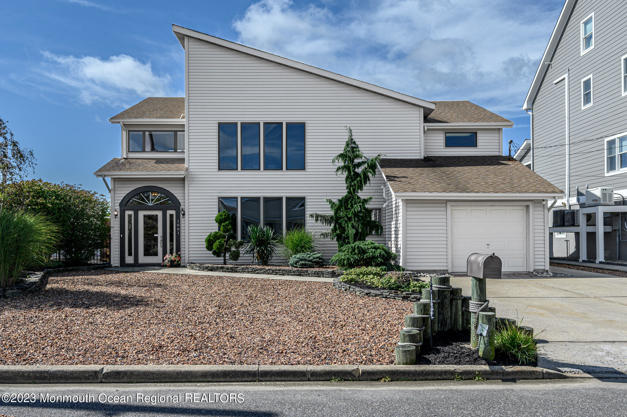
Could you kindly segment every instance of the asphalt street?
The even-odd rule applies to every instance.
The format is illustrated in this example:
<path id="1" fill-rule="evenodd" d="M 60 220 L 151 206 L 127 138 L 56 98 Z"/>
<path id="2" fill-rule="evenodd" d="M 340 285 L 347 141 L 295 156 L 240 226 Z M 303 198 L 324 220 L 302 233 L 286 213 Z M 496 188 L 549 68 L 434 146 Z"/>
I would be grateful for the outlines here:
<path id="1" fill-rule="evenodd" d="M 517 416 L 560 416 L 625 416 L 625 396 L 627 392 L 627 379 L 615 379 L 604 382 L 590 378 L 576 378 L 559 382 L 487 382 L 477 381 L 358 383 L 347 382 L 270 384 L 152 385 L 111 385 L 71 386 L 67 385 L 1 386 L 0 415 L 19 417 L 34 416 L 231 416 L 241 417 L 264 416 L 343 416 Z"/>

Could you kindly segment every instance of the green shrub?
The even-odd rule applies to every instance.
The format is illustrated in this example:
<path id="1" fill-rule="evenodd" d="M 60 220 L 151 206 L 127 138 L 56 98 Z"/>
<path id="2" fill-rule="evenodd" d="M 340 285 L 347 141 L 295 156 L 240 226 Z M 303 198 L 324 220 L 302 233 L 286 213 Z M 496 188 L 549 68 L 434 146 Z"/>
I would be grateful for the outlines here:
<path id="1" fill-rule="evenodd" d="M 50 222 L 57 226 L 59 234 L 55 250 L 63 253 L 67 264 L 74 265 L 87 263 L 96 251 L 104 247 L 110 236 L 109 219 L 109 202 L 103 195 L 71 185 L 50 183 L 40 180 L 30 180 L 8 184 L 0 189 L 0 198 L 2 206 L 11 210 L 42 215 Z"/>
<path id="2" fill-rule="evenodd" d="M 218 226 L 218 230 L 211 233 L 206 237 L 205 242 L 206 249 L 211 252 L 214 256 L 223 258 L 223 264 L 226 265 L 227 254 L 230 260 L 237 261 L 240 256 L 239 248 L 243 245 L 243 241 L 237 241 L 233 225 L 234 223 L 234 217 L 228 211 L 221 211 L 216 215 L 215 220 Z"/>
<path id="3" fill-rule="evenodd" d="M 296 268 L 310 268 L 319 267 L 324 264 L 324 260 L 321 254 L 316 252 L 307 252 L 303 253 L 300 253 L 293 256 L 289 259 L 289 266 Z"/>
<path id="4" fill-rule="evenodd" d="M 428 287 L 428 283 L 413 279 L 409 274 L 396 272 L 387 272 L 384 267 L 361 267 L 351 269 L 345 272 L 340 278 L 342 282 L 354 284 L 359 284 L 375 288 L 403 291 L 419 292 L 423 288 Z"/>
<path id="5" fill-rule="evenodd" d="M 276 252 L 279 241 L 272 228 L 265 226 L 251 225 L 248 229 L 249 242 L 246 247 L 246 252 L 252 254 L 254 259 L 262 265 L 268 265 L 270 260 L 272 259 Z"/>
<path id="6" fill-rule="evenodd" d="M 5 288 L 14 285 L 21 272 L 28 267 L 44 264 L 53 252 L 58 238 L 58 228 L 47 220 L 43 216 L 5 209 L 0 209 L 0 287 Z"/>
<path id="7" fill-rule="evenodd" d="M 331 258 L 331 263 L 345 269 L 367 266 L 384 267 L 388 269 L 392 268 L 392 262 L 396 259 L 396 255 L 392 252 L 384 245 L 371 241 L 360 241 L 355 243 L 346 245 L 340 248 L 337 254 Z"/>
<path id="8" fill-rule="evenodd" d="M 537 350 L 536 343 L 532 336 L 525 332 L 520 330 L 517 326 L 508 323 L 504 328 L 496 332 L 495 339 L 495 351 L 498 356 L 517 363 L 520 365 L 525 365 L 536 362 L 537 354 Z"/>
<path id="9" fill-rule="evenodd" d="M 283 240 L 283 243 L 285 247 L 285 255 L 289 260 L 292 256 L 303 253 L 313 252 L 314 248 L 314 242 L 313 235 L 302 228 L 298 228 L 287 232 Z"/>

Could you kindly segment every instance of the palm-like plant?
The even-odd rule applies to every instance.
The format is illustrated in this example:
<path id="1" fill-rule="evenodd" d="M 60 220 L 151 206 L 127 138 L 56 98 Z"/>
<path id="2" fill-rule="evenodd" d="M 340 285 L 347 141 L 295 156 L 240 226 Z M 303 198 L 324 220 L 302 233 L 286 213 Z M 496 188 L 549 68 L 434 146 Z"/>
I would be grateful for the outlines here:
<path id="1" fill-rule="evenodd" d="M 277 251 L 277 246 L 279 242 L 279 239 L 274 232 L 272 228 L 265 226 L 251 225 L 248 229 L 249 242 L 246 246 L 245 251 L 247 253 L 252 254 L 253 258 L 262 265 L 268 265 L 270 261 Z"/>

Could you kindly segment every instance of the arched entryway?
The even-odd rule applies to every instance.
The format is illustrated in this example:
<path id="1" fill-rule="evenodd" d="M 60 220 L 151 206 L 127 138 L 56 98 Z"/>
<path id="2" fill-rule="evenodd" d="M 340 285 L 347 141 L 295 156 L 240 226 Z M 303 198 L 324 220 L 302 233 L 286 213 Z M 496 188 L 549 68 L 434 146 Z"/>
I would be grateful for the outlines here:
<path id="1" fill-rule="evenodd" d="M 180 217 L 181 205 L 176 196 L 167 190 L 156 186 L 143 186 L 135 189 L 127 194 L 120 202 L 120 211 L 121 215 L 120 224 L 120 265 L 141 265 L 160 264 L 165 254 L 180 253 Z"/>

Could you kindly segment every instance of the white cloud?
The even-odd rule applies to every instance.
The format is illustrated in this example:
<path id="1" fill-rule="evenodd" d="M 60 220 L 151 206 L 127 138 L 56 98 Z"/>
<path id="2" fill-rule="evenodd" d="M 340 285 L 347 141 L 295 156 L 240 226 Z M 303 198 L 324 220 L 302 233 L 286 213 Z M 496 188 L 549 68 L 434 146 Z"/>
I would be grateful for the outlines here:
<path id="1" fill-rule="evenodd" d="M 111 8 L 92 1 L 86 0 L 66 0 L 66 2 L 84 7 L 94 8 L 105 11 L 113 11 L 115 10 Z"/>
<path id="2" fill-rule="evenodd" d="M 505 4 L 497 0 L 387 0 L 364 3 L 346 2 L 344 9 L 313 5 L 297 6 L 290 0 L 262 0 L 248 7 L 243 17 L 232 23 L 241 42 L 262 49 L 427 99 L 471 99 L 503 113 L 518 113 L 562 3 L 556 0 L 553 7 L 529 2 Z"/>
<path id="3" fill-rule="evenodd" d="M 80 57 L 57 55 L 44 50 L 43 54 L 46 59 L 44 67 L 40 71 L 58 88 L 79 96 L 80 100 L 85 103 L 103 102 L 113 105 L 126 105 L 134 100 L 148 96 L 162 96 L 167 95 L 170 79 L 169 75 L 159 76 L 154 73 L 150 63 L 143 63 L 128 55 L 117 55 L 104 59 L 88 56 Z"/>

